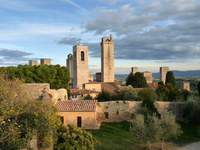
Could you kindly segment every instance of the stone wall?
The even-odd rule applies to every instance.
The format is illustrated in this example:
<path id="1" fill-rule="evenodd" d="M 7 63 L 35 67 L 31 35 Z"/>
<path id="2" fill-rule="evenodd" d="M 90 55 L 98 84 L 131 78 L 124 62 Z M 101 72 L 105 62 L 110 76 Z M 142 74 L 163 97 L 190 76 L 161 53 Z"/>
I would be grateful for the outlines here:
<path id="1" fill-rule="evenodd" d="M 97 114 L 98 118 L 102 120 L 102 122 L 118 122 L 127 120 L 131 119 L 131 117 L 137 109 L 140 106 L 141 102 L 135 101 L 111 101 L 109 102 L 99 102 L 97 106 Z M 183 110 L 185 106 L 188 103 L 184 102 L 155 102 L 155 105 L 157 108 L 162 117 L 165 115 L 170 113 L 175 115 L 177 120 L 179 121 L 183 121 L 184 120 L 183 115 Z"/>

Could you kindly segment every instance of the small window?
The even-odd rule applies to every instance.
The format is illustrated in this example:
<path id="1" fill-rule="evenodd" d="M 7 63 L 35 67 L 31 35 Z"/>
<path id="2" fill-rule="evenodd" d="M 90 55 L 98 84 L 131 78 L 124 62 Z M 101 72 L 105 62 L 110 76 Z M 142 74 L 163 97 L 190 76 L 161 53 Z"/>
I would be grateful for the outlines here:
<path id="1" fill-rule="evenodd" d="M 62 116 L 60 116 L 60 121 L 61 119 L 62 124 L 64 124 L 64 117 Z"/>
<path id="2" fill-rule="evenodd" d="M 109 113 L 107 112 L 103 113 L 105 114 L 105 118 L 108 119 L 109 119 Z"/>
<path id="3" fill-rule="evenodd" d="M 85 56 L 84 51 L 81 51 L 81 61 L 85 61 Z"/>
<path id="4" fill-rule="evenodd" d="M 79 115 L 77 118 L 77 127 L 82 127 L 82 119 Z"/>

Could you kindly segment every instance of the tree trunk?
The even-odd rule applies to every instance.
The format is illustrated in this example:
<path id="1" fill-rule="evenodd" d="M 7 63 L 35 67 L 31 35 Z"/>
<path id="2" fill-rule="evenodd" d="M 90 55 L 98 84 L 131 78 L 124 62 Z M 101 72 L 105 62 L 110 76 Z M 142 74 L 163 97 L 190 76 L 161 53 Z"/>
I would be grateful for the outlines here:
<path id="1" fill-rule="evenodd" d="M 164 141 L 161 141 L 161 150 L 164 150 Z"/>

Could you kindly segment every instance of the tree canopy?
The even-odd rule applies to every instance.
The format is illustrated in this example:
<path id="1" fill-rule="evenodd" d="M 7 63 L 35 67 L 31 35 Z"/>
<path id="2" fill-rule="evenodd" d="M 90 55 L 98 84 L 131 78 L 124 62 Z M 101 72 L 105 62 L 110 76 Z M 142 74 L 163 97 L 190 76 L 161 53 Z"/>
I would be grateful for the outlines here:
<path id="1" fill-rule="evenodd" d="M 24 65 L 20 65 L 16 67 L 10 66 L 12 67 L 0 67 L 0 73 L 3 73 L 7 75 L 9 79 L 13 80 L 17 78 L 24 81 L 26 83 L 49 83 L 52 89 L 66 88 L 67 90 L 70 79 L 69 72 L 69 71 L 66 67 L 62 67 L 59 65 L 42 65 L 36 66 Z"/>
<path id="2" fill-rule="evenodd" d="M 146 79 L 142 73 L 138 72 L 137 72 L 134 74 L 131 72 L 126 79 L 126 85 L 131 85 L 135 88 L 140 88 L 147 87 L 147 84 Z"/>

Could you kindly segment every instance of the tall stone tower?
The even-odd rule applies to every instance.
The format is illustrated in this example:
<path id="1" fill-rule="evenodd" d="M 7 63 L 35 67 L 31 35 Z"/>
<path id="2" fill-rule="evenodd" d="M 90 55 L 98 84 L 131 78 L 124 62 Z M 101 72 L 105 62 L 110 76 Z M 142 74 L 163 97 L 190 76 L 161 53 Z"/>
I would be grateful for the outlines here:
<path id="1" fill-rule="evenodd" d="M 29 65 L 31 66 L 35 66 L 36 65 L 37 67 L 38 63 L 38 60 L 29 60 Z"/>
<path id="2" fill-rule="evenodd" d="M 131 70 L 131 71 L 134 75 L 136 72 L 140 72 L 138 70 L 138 67 L 132 67 Z"/>
<path id="3" fill-rule="evenodd" d="M 66 62 L 67 63 L 67 67 L 69 70 L 71 80 L 73 81 L 73 55 L 71 54 L 69 54 Z"/>
<path id="4" fill-rule="evenodd" d="M 84 83 L 87 83 L 89 81 L 88 76 L 88 46 L 87 46 L 80 44 L 79 45 L 75 45 L 73 48 L 73 87 L 76 88 L 83 89 Z"/>
<path id="5" fill-rule="evenodd" d="M 160 67 L 160 81 L 161 81 L 165 84 L 166 79 L 166 75 L 169 70 L 169 67 Z"/>
<path id="6" fill-rule="evenodd" d="M 102 72 L 101 81 L 104 82 L 114 82 L 114 42 L 111 35 L 109 36 L 111 37 L 104 37 L 102 38 L 101 47 L 101 74 Z"/>
<path id="7" fill-rule="evenodd" d="M 47 65 L 51 65 L 51 59 L 49 58 L 43 58 L 41 59 L 40 60 L 40 64 Z"/>

